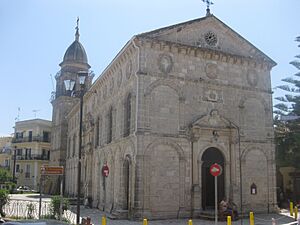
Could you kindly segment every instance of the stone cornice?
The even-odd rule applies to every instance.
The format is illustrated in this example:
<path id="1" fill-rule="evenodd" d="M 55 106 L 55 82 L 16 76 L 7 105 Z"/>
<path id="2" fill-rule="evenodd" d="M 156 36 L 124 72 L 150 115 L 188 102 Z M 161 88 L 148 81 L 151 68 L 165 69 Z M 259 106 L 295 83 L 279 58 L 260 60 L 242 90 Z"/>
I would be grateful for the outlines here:
<path id="1" fill-rule="evenodd" d="M 211 80 L 200 78 L 202 77 L 195 79 L 197 78 L 185 77 L 186 78 L 176 76 L 173 74 L 168 74 L 168 79 L 176 79 L 180 81 L 186 81 L 191 82 L 195 84 L 201 83 L 211 85 L 222 87 L 226 86 L 232 88 L 243 90 L 266 93 L 271 94 L 272 94 L 271 88 L 270 90 L 269 90 L 247 86 L 237 85 L 229 83 L 223 83 L 215 80 Z M 150 76 L 162 78 L 162 77 L 165 78 L 167 77 L 163 74 L 156 73 L 154 74 L 142 73 L 138 73 L 138 75 L 143 76 Z"/>
<path id="2" fill-rule="evenodd" d="M 152 38 L 139 37 L 137 42 L 138 42 L 140 46 L 142 45 L 162 51 L 167 51 L 171 53 L 175 53 L 180 54 L 187 55 L 195 57 L 200 57 L 204 59 L 212 60 L 229 63 L 235 65 L 240 65 L 249 66 L 253 68 L 260 69 L 267 71 L 270 71 L 273 66 L 275 66 L 273 62 L 262 58 L 255 59 L 255 58 L 248 57 L 232 54 L 217 50 L 206 48 L 194 46 L 187 45 L 179 43 L 175 43 L 170 41 L 165 41 Z"/>
<path id="3" fill-rule="evenodd" d="M 93 84 L 91 88 L 90 87 L 90 91 L 95 91 L 93 90 L 101 89 L 102 86 L 106 84 L 107 81 L 111 76 L 119 71 L 124 63 L 134 54 L 135 50 L 135 48 L 131 42 L 130 40 L 120 51 L 111 62 L 100 75 Z"/>

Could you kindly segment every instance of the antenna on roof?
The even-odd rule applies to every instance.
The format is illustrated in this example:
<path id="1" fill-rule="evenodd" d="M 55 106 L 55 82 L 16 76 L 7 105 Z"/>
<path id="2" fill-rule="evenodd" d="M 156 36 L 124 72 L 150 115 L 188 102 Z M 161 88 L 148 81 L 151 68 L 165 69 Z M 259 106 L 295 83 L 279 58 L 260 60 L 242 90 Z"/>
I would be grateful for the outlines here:
<path id="1" fill-rule="evenodd" d="M 18 113 L 16 119 L 15 117 L 15 121 L 18 121 L 16 122 L 20 121 L 20 110 L 21 110 L 19 106 L 18 109 Z"/>
<path id="2" fill-rule="evenodd" d="M 42 111 L 40 110 L 35 109 L 31 111 L 34 113 L 34 118 L 36 118 L 36 115 L 38 111 Z"/>
<path id="3" fill-rule="evenodd" d="M 206 2 L 207 7 L 206 12 L 206 16 L 210 16 L 211 15 L 210 10 L 210 5 L 211 5 L 215 4 L 211 1 L 213 0 L 202 0 L 205 4 Z"/>

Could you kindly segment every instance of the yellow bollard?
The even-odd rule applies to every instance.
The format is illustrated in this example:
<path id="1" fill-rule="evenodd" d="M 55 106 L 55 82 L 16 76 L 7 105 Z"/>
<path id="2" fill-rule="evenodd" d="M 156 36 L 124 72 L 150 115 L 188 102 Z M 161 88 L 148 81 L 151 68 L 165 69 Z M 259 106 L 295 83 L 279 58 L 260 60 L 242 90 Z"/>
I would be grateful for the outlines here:
<path id="1" fill-rule="evenodd" d="M 188 225 L 193 225 L 193 223 L 191 219 L 188 221 Z"/>
<path id="2" fill-rule="evenodd" d="M 298 209 L 296 205 L 294 208 L 294 218 L 296 222 L 298 218 Z"/>
<path id="3" fill-rule="evenodd" d="M 227 225 L 231 225 L 231 216 L 227 216 Z"/>
<path id="4" fill-rule="evenodd" d="M 293 202 L 290 202 L 290 216 L 293 216 Z"/>
<path id="5" fill-rule="evenodd" d="M 102 225 L 106 225 L 106 220 L 105 216 L 102 216 Z"/>
<path id="6" fill-rule="evenodd" d="M 148 225 L 147 219 L 143 219 L 143 225 Z"/>
<path id="7" fill-rule="evenodd" d="M 253 212 L 250 212 L 250 216 L 249 214 L 250 218 L 250 225 L 254 225 L 254 216 Z"/>

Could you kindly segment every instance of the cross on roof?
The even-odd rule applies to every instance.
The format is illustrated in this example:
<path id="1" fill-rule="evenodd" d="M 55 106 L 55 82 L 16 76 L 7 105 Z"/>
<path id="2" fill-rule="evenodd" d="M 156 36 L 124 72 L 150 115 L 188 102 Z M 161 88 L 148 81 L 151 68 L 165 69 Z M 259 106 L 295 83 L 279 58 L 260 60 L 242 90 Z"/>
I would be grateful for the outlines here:
<path id="1" fill-rule="evenodd" d="M 209 16 L 210 14 L 210 5 L 211 5 L 215 4 L 211 1 L 213 0 L 202 0 L 205 4 L 206 2 L 207 8 L 206 10 L 207 14 L 205 15 Z"/>

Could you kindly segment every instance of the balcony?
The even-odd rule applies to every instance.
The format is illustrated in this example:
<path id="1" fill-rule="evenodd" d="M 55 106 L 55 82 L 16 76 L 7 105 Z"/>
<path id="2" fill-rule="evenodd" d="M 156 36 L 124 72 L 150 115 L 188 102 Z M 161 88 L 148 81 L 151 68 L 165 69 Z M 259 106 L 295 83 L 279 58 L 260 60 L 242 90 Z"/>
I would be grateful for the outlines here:
<path id="1" fill-rule="evenodd" d="M 50 143 L 51 140 L 50 137 L 34 136 L 32 137 L 17 137 L 19 138 L 14 137 L 12 140 L 12 143 L 17 143 L 32 142 L 43 142 Z"/>
<path id="2" fill-rule="evenodd" d="M 33 154 L 29 155 L 16 155 L 16 160 L 49 160 L 49 156 L 46 154 Z M 14 156 L 12 156 L 12 161 L 14 158 Z"/>

